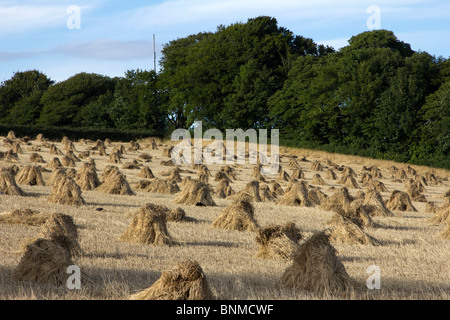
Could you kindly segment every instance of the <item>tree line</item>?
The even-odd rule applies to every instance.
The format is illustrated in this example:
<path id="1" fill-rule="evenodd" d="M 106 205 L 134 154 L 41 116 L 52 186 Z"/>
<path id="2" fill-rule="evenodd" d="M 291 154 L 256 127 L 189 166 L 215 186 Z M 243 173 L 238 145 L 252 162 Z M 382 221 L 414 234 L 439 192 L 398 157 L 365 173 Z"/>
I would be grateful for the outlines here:
<path id="1" fill-rule="evenodd" d="M 424 52 L 412 50 L 410 44 L 401 41 L 390 30 L 377 30 L 364 32 L 349 38 L 348 45 L 337 51 L 330 47 L 318 44 L 279 25 L 274 17 L 261 16 L 242 23 L 218 26 L 216 32 L 204 32 L 173 40 L 164 46 L 160 63 L 162 69 L 157 73 L 151 70 L 127 70 L 123 77 L 114 78 L 91 73 L 81 73 L 57 84 L 38 70 L 18 72 L 0 84 L 0 124 L 51 127 L 63 127 L 150 131 L 168 135 L 176 128 L 190 128 L 195 121 L 203 121 L 203 129 L 252 128 L 279 128 L 282 144 L 427 165 L 450 169 L 450 60 Z"/>

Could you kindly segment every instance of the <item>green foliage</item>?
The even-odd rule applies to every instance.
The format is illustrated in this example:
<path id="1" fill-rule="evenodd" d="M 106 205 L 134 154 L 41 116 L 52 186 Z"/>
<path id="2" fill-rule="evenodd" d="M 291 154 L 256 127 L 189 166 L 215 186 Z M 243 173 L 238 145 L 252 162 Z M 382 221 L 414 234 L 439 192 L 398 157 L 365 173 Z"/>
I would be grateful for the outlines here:
<path id="1" fill-rule="evenodd" d="M 42 108 L 40 101 L 42 94 L 54 83 L 46 75 L 36 70 L 30 70 L 32 71 L 16 72 L 12 78 L 1 83 L 0 88 L 0 121 L 2 122 L 14 124 L 33 124 L 38 117 Z"/>
<path id="2" fill-rule="evenodd" d="M 37 125 L 48 126 L 78 126 L 81 122 L 81 111 L 83 106 L 87 105 L 97 99 L 100 95 L 104 94 L 109 90 L 113 90 L 117 80 L 101 75 L 84 73 L 80 73 L 49 88 L 42 97 L 41 102 L 43 106 L 40 117 L 37 121 Z"/>
<path id="3" fill-rule="evenodd" d="M 316 45 L 312 40 L 293 35 L 290 31 L 278 26 L 276 19 L 269 17 L 258 17 L 243 23 L 238 23 L 227 26 L 219 26 L 216 33 L 202 33 L 174 41 L 165 46 L 163 53 L 161 76 L 166 85 L 168 95 L 164 103 L 174 125 L 187 128 L 196 120 L 202 120 L 205 129 L 212 127 L 222 129 L 231 127 L 254 128 L 265 126 L 268 122 L 267 99 L 281 88 L 292 65 L 296 58 L 303 55 L 313 55 L 326 54 L 333 49 Z"/>

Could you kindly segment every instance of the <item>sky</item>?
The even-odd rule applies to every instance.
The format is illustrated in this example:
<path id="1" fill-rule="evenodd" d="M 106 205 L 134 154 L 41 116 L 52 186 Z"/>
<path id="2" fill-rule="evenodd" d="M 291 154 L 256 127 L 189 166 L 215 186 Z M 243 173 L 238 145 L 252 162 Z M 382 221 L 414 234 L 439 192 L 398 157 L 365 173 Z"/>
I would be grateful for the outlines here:
<path id="1" fill-rule="evenodd" d="M 153 35 L 155 35 L 157 70 L 163 46 L 173 40 L 201 32 L 215 32 L 219 25 L 228 25 L 264 15 L 276 18 L 279 26 L 285 27 L 297 35 L 313 39 L 317 43 L 329 45 L 337 50 L 346 45 L 351 37 L 365 31 L 377 29 L 392 30 L 399 40 L 409 43 L 414 51 L 424 51 L 436 56 L 450 57 L 450 1 L 446 0 L 340 0 L 274 0 L 122 0 L 0 0 L 0 82 L 9 79 L 18 71 L 39 70 L 56 82 L 63 81 L 80 72 L 96 73 L 113 77 L 122 77 L 127 70 L 141 69 L 149 70 L 154 68 Z"/>

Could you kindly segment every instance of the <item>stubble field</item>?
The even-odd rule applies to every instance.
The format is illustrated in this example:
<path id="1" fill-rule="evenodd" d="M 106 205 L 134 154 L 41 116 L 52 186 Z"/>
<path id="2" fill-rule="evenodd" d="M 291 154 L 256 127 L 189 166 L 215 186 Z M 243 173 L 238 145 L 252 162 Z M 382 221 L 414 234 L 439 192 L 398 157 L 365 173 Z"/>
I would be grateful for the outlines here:
<path id="1" fill-rule="evenodd" d="M 115 164 L 124 175 L 136 195 L 114 195 L 97 190 L 81 191 L 86 204 L 81 206 L 54 204 L 47 201 L 53 185 L 41 186 L 17 183 L 24 192 L 24 196 L 0 195 L 0 213 L 26 208 L 45 213 L 61 213 L 70 215 L 78 228 L 81 255 L 72 260 L 91 281 L 82 285 L 80 290 L 70 290 L 64 285 L 41 284 L 14 280 L 12 274 L 24 255 L 24 246 L 39 235 L 41 227 L 0 222 L 0 299 L 45 299 L 118 300 L 127 299 L 133 294 L 146 289 L 158 280 L 163 272 L 188 259 L 196 260 L 203 270 L 215 299 L 231 300 L 278 299 L 450 299 L 450 240 L 442 237 L 447 223 L 433 223 L 428 220 L 436 214 L 426 210 L 427 202 L 434 202 L 437 209 L 449 202 L 445 195 L 450 187 L 448 171 L 424 167 L 411 166 L 418 176 L 434 175 L 437 179 L 435 183 L 429 182 L 422 193 L 426 201 L 411 201 L 418 212 L 392 210 L 393 216 L 372 216 L 375 227 L 367 227 L 363 230 L 378 241 L 378 245 L 331 242 L 349 276 L 365 288 L 368 276 L 367 267 L 377 265 L 381 273 L 381 288 L 377 290 L 364 289 L 344 296 L 312 293 L 304 290 L 285 287 L 280 281 L 282 274 L 293 262 L 288 259 L 267 259 L 256 256 L 259 246 L 255 239 L 257 232 L 219 229 L 212 227 L 212 223 L 233 200 L 229 198 L 220 198 L 212 192 L 216 206 L 200 206 L 179 204 L 174 201 L 183 190 L 182 184 L 178 183 L 181 190 L 173 195 L 148 192 L 137 187 L 138 182 L 145 179 L 138 177 L 141 167 L 148 166 L 157 178 L 165 179 L 164 173 L 176 167 L 160 164 L 170 159 L 163 155 L 164 149 L 176 143 L 169 141 L 157 141 L 158 149 L 153 151 L 149 139 L 138 141 L 139 148 L 132 148 L 130 142 L 113 142 L 106 147 L 107 155 L 111 154 L 114 148 L 123 145 L 125 149 L 120 163 L 111 163 L 109 156 L 90 150 L 96 141 L 74 141 L 74 154 L 78 155 L 87 150 L 90 155 L 75 163 L 74 169 L 79 170 L 89 158 L 94 159 L 100 181 L 105 168 Z M 358 197 L 358 193 L 366 191 L 362 180 L 363 167 L 377 166 L 382 177 L 378 178 L 388 190 L 379 193 L 386 202 L 394 190 L 405 190 L 405 181 L 413 175 L 401 178 L 392 177 L 391 166 L 407 171 L 407 165 L 384 161 L 280 147 L 282 169 L 291 175 L 290 160 L 295 159 L 305 175 L 302 180 L 312 186 L 314 174 L 320 174 L 327 185 L 315 185 L 330 198 L 342 185 L 337 182 L 341 175 L 340 166 L 353 168 L 359 188 L 347 188 L 351 196 Z M 119 239 L 130 224 L 134 213 L 148 203 L 163 205 L 171 209 L 181 207 L 188 216 L 196 220 L 191 222 L 167 221 L 167 231 L 178 244 L 174 246 L 130 243 Z M 300 245 L 315 233 L 326 229 L 335 212 L 325 210 L 318 205 L 309 207 L 280 205 L 273 201 L 253 202 L 255 219 L 260 227 L 276 224 L 281 225 L 292 222 L 301 230 Z M 21 148 L 16 159 L 0 159 L 0 167 L 39 165 L 46 169 L 42 174 L 44 181 L 48 181 L 54 170 L 46 167 L 56 156 L 49 153 L 49 145 L 53 144 L 65 154 L 65 145 L 60 141 L 38 141 L 34 139 L 25 142 L 16 138 Z M 254 164 L 232 164 L 235 176 L 230 185 L 235 192 L 242 191 L 251 180 Z M 224 164 L 207 164 L 211 174 L 208 180 L 211 191 L 220 183 L 213 178 Z M 197 180 L 197 169 L 188 164 L 179 165 L 182 180 L 188 176 Z M 276 179 L 285 191 L 291 182 L 279 180 L 276 176 L 265 176 L 266 184 Z M 41 155 L 45 163 L 33 163 L 29 157 L 34 153 Z M 1 136 L 0 151 L 4 153 L 11 147 Z M 326 169 L 333 169 L 338 180 L 326 179 Z M 311 170 L 311 164 L 316 160 L 322 164 L 323 171 Z M 137 161 L 136 169 L 125 169 L 124 164 Z M 145 160 L 139 156 L 145 153 L 151 156 L 151 160 Z"/>

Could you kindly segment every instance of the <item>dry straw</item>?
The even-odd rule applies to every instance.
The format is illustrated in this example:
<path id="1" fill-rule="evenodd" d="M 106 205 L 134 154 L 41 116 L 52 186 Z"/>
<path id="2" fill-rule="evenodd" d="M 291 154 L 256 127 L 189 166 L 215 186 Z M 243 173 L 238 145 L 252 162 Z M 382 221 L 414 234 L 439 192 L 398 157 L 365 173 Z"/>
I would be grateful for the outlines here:
<path id="1" fill-rule="evenodd" d="M 169 194 L 171 195 L 176 193 L 180 191 L 180 189 L 176 182 L 171 180 L 164 180 L 157 178 L 156 178 L 150 182 L 148 186 L 145 190 L 148 192 L 152 193 L 165 194 Z"/>
<path id="2" fill-rule="evenodd" d="M 358 183 L 352 174 L 343 174 L 341 178 L 338 182 L 340 184 L 342 184 L 347 188 L 359 189 Z"/>
<path id="3" fill-rule="evenodd" d="M 383 192 L 388 192 L 388 190 L 384 184 L 384 183 L 376 179 L 371 179 L 366 185 L 366 192 L 370 191 Z"/>
<path id="4" fill-rule="evenodd" d="M 51 239 L 62 247 L 67 250 L 71 257 L 76 257 L 81 255 L 81 249 L 78 240 L 79 240 L 79 236 L 76 223 L 75 224 L 72 216 L 65 214 L 55 213 L 50 215 L 43 225 L 40 232 L 39 238 L 44 238 Z"/>
<path id="5" fill-rule="evenodd" d="M 168 233 L 167 224 L 167 216 L 171 211 L 165 206 L 149 203 L 133 214 L 134 215 L 131 223 L 124 233 L 120 236 L 120 240 L 123 241 L 142 244 L 165 245 L 174 245 L 176 243 Z"/>
<path id="6" fill-rule="evenodd" d="M 116 166 L 108 166 L 104 169 L 103 176 L 103 183 L 95 189 L 98 191 L 111 194 L 122 195 L 131 195 L 131 196 L 135 195 L 125 177 Z"/>
<path id="7" fill-rule="evenodd" d="M 394 216 L 394 215 L 390 210 L 383 200 L 381 196 L 378 192 L 370 190 L 366 194 L 364 200 L 364 204 L 368 212 L 371 216 Z"/>
<path id="8" fill-rule="evenodd" d="M 97 188 L 97 187 L 101 185 L 101 183 L 94 168 L 89 164 L 88 163 L 84 163 L 82 167 L 77 173 L 75 177 L 75 179 L 76 183 L 80 186 L 82 190 L 93 190 Z"/>
<path id="9" fill-rule="evenodd" d="M 14 176 L 11 172 L 2 170 L 0 172 L 0 195 L 23 196 L 26 194 L 23 191 L 17 184 Z"/>
<path id="10" fill-rule="evenodd" d="M 417 212 L 417 210 L 413 205 L 409 196 L 408 193 L 402 191 L 396 190 L 394 190 L 391 194 L 386 204 L 386 207 L 391 210 Z"/>
<path id="11" fill-rule="evenodd" d="M 269 183 L 269 187 L 271 191 L 272 192 L 278 196 L 282 196 L 284 193 L 284 191 L 280 184 L 276 181 L 272 181 Z"/>
<path id="12" fill-rule="evenodd" d="M 0 223 L 11 224 L 23 224 L 33 226 L 38 226 L 44 224 L 46 220 L 49 216 L 49 214 L 30 209 L 16 209 L 11 211 L 7 212 L 0 213 Z"/>
<path id="13" fill-rule="evenodd" d="M 197 180 L 193 180 L 189 181 L 180 194 L 174 201 L 179 204 L 192 205 L 213 206 L 217 206 L 212 197 L 210 189 L 208 185 Z"/>
<path id="14" fill-rule="evenodd" d="M 324 210 L 327 211 L 331 211 L 336 207 L 345 207 L 349 205 L 354 199 L 349 193 L 348 189 L 345 187 L 341 187 L 335 191 L 335 193 L 328 197 L 327 201 L 322 203 L 320 207 Z"/>
<path id="15" fill-rule="evenodd" d="M 66 155 L 62 157 L 61 160 L 62 165 L 66 167 L 76 167 L 76 163 L 75 163 L 74 159 L 73 159 L 70 157 Z"/>
<path id="16" fill-rule="evenodd" d="M 122 157 L 121 153 L 119 151 L 115 151 L 109 155 L 109 162 L 115 164 L 123 163 L 121 161 Z"/>
<path id="17" fill-rule="evenodd" d="M 171 154 L 174 147 L 167 147 L 169 148 L 164 148 L 163 150 L 162 157 L 171 158 Z"/>
<path id="18" fill-rule="evenodd" d="M 67 205 L 73 205 L 77 206 L 84 205 L 85 202 L 82 196 L 82 192 L 80 186 L 71 178 L 64 175 L 60 175 L 58 179 L 56 179 L 54 183 L 50 194 L 47 199 L 48 203 L 53 203 Z"/>
<path id="19" fill-rule="evenodd" d="M 26 249 L 19 263 L 13 271 L 12 276 L 15 281 L 21 281 L 39 283 L 46 283 L 56 285 L 62 285 L 66 283 L 68 275 L 67 275 L 66 271 L 69 266 L 73 264 L 70 259 L 70 256 L 64 248 L 54 241 L 50 239 L 39 238 L 26 246 Z"/>
<path id="20" fill-rule="evenodd" d="M 328 199 L 328 195 L 327 195 L 323 192 L 317 187 L 311 186 L 309 186 L 308 194 L 308 198 L 313 205 L 321 205 L 322 203 L 326 203 Z"/>
<path id="21" fill-rule="evenodd" d="M 322 178 L 320 175 L 321 174 L 314 174 L 312 179 L 311 184 L 318 185 L 328 185 Z"/>
<path id="22" fill-rule="evenodd" d="M 230 184 L 229 180 L 221 180 L 216 187 L 214 191 L 215 195 L 219 198 L 223 199 L 231 196 L 235 194 L 235 193 Z"/>
<path id="23" fill-rule="evenodd" d="M 339 214 L 335 214 L 332 218 L 328 223 L 330 226 L 330 241 L 350 244 L 375 245 L 379 242 L 374 238 L 366 233 L 359 225 Z"/>
<path id="24" fill-rule="evenodd" d="M 285 191 L 283 195 L 276 203 L 277 205 L 292 206 L 296 206 L 311 207 L 315 204 L 311 201 L 308 196 L 308 189 L 306 184 L 303 180 L 301 181 L 293 181 L 288 187 Z"/>
<path id="25" fill-rule="evenodd" d="M 295 168 L 292 170 L 291 179 L 295 180 L 295 179 L 299 180 L 300 179 L 305 179 L 305 175 L 301 168 Z"/>
<path id="26" fill-rule="evenodd" d="M 156 178 L 155 177 L 152 171 L 148 166 L 144 166 L 141 170 L 137 176 L 141 178 L 150 179 Z"/>
<path id="27" fill-rule="evenodd" d="M 300 230 L 292 221 L 283 225 L 273 225 L 273 224 L 258 230 L 258 233 L 256 237 L 256 242 L 258 245 L 258 250 L 256 254 L 256 257 L 267 259 L 284 260 L 291 260 L 294 256 L 294 255 L 300 247 L 299 242 L 303 237 Z"/>
<path id="28" fill-rule="evenodd" d="M 254 180 L 247 183 L 247 184 L 244 188 L 237 193 L 231 197 L 231 199 L 236 200 L 242 199 L 245 200 L 249 201 L 260 202 L 262 201 L 259 190 L 260 184 L 258 181 Z"/>
<path id="29" fill-rule="evenodd" d="M 180 182 L 182 181 L 181 174 L 181 170 L 177 167 L 172 170 L 165 172 L 161 173 L 161 175 L 167 177 L 168 180 L 172 180 L 179 183 Z"/>
<path id="30" fill-rule="evenodd" d="M 30 156 L 30 161 L 36 163 L 46 163 L 46 162 L 43 158 L 42 156 L 37 153 L 32 153 Z"/>
<path id="31" fill-rule="evenodd" d="M 48 163 L 47 167 L 51 169 L 58 169 L 63 167 L 63 166 L 59 158 L 58 157 L 54 157 L 50 163 Z"/>
<path id="32" fill-rule="evenodd" d="M 42 176 L 41 167 L 39 166 L 32 166 L 30 165 L 20 169 L 16 176 L 16 180 L 18 184 L 26 184 L 32 186 L 45 186 L 45 183 Z"/>
<path id="33" fill-rule="evenodd" d="M 281 169 L 278 173 L 277 179 L 275 180 L 282 181 L 290 181 L 292 180 L 289 174 L 285 171 Z"/>
<path id="34" fill-rule="evenodd" d="M 323 167 L 321 163 L 319 161 L 315 160 L 311 163 L 310 168 L 310 170 L 315 171 L 323 171 Z"/>
<path id="35" fill-rule="evenodd" d="M 186 212 L 180 207 L 178 207 L 171 210 L 171 211 L 167 213 L 167 221 L 174 222 L 192 222 L 196 221 L 194 218 L 186 216 Z"/>
<path id="36" fill-rule="evenodd" d="M 54 170 L 47 181 L 47 185 L 53 185 L 60 179 L 67 176 L 67 172 L 65 168 L 61 167 L 61 168 Z"/>
<path id="37" fill-rule="evenodd" d="M 261 165 L 257 165 L 253 167 L 251 175 L 252 179 L 259 182 L 265 182 L 265 179 L 261 173 Z"/>
<path id="38" fill-rule="evenodd" d="M 447 223 L 446 229 L 440 234 L 441 238 L 446 239 L 450 239 L 450 219 Z"/>
<path id="39" fill-rule="evenodd" d="M 130 300 L 213 300 L 214 296 L 209 285 L 205 275 L 201 267 L 198 262 L 191 260 L 179 262 L 172 270 L 163 271 L 160 278 L 150 287 L 147 289 L 130 296 Z"/>
<path id="40" fill-rule="evenodd" d="M 266 202 L 274 201 L 277 197 L 277 195 L 276 193 L 271 191 L 269 186 L 267 185 L 263 185 L 259 187 L 259 192 L 261 199 L 261 201 Z"/>
<path id="41" fill-rule="evenodd" d="M 255 216 L 254 208 L 251 202 L 243 200 L 237 200 L 232 203 L 223 209 L 221 213 L 212 223 L 212 227 L 217 228 L 229 230 L 246 231 L 258 231 L 259 227 L 257 222 Z"/>
<path id="42" fill-rule="evenodd" d="M 286 268 L 281 278 L 281 283 L 286 287 L 308 291 L 316 294 L 329 295 L 335 295 L 343 293 L 348 293 L 355 288 L 355 282 L 348 274 L 344 266 L 339 258 L 335 249 L 330 243 L 329 236 L 326 232 L 317 232 L 308 239 L 301 245 L 294 258 L 292 265 Z"/>
<path id="43" fill-rule="evenodd" d="M 64 155 L 62 151 L 60 149 L 59 150 L 55 144 L 51 144 L 49 150 L 49 154 L 54 155 Z"/>
<path id="44" fill-rule="evenodd" d="M 326 171 L 325 178 L 331 180 L 336 180 L 338 179 L 336 174 L 335 173 L 332 169 L 329 169 Z"/>
<path id="45" fill-rule="evenodd" d="M 429 219 L 429 222 L 436 224 L 444 223 L 445 222 L 450 221 L 450 198 L 447 198 L 447 199 L 440 208 L 437 208 L 435 213 L 434 216 Z"/>

